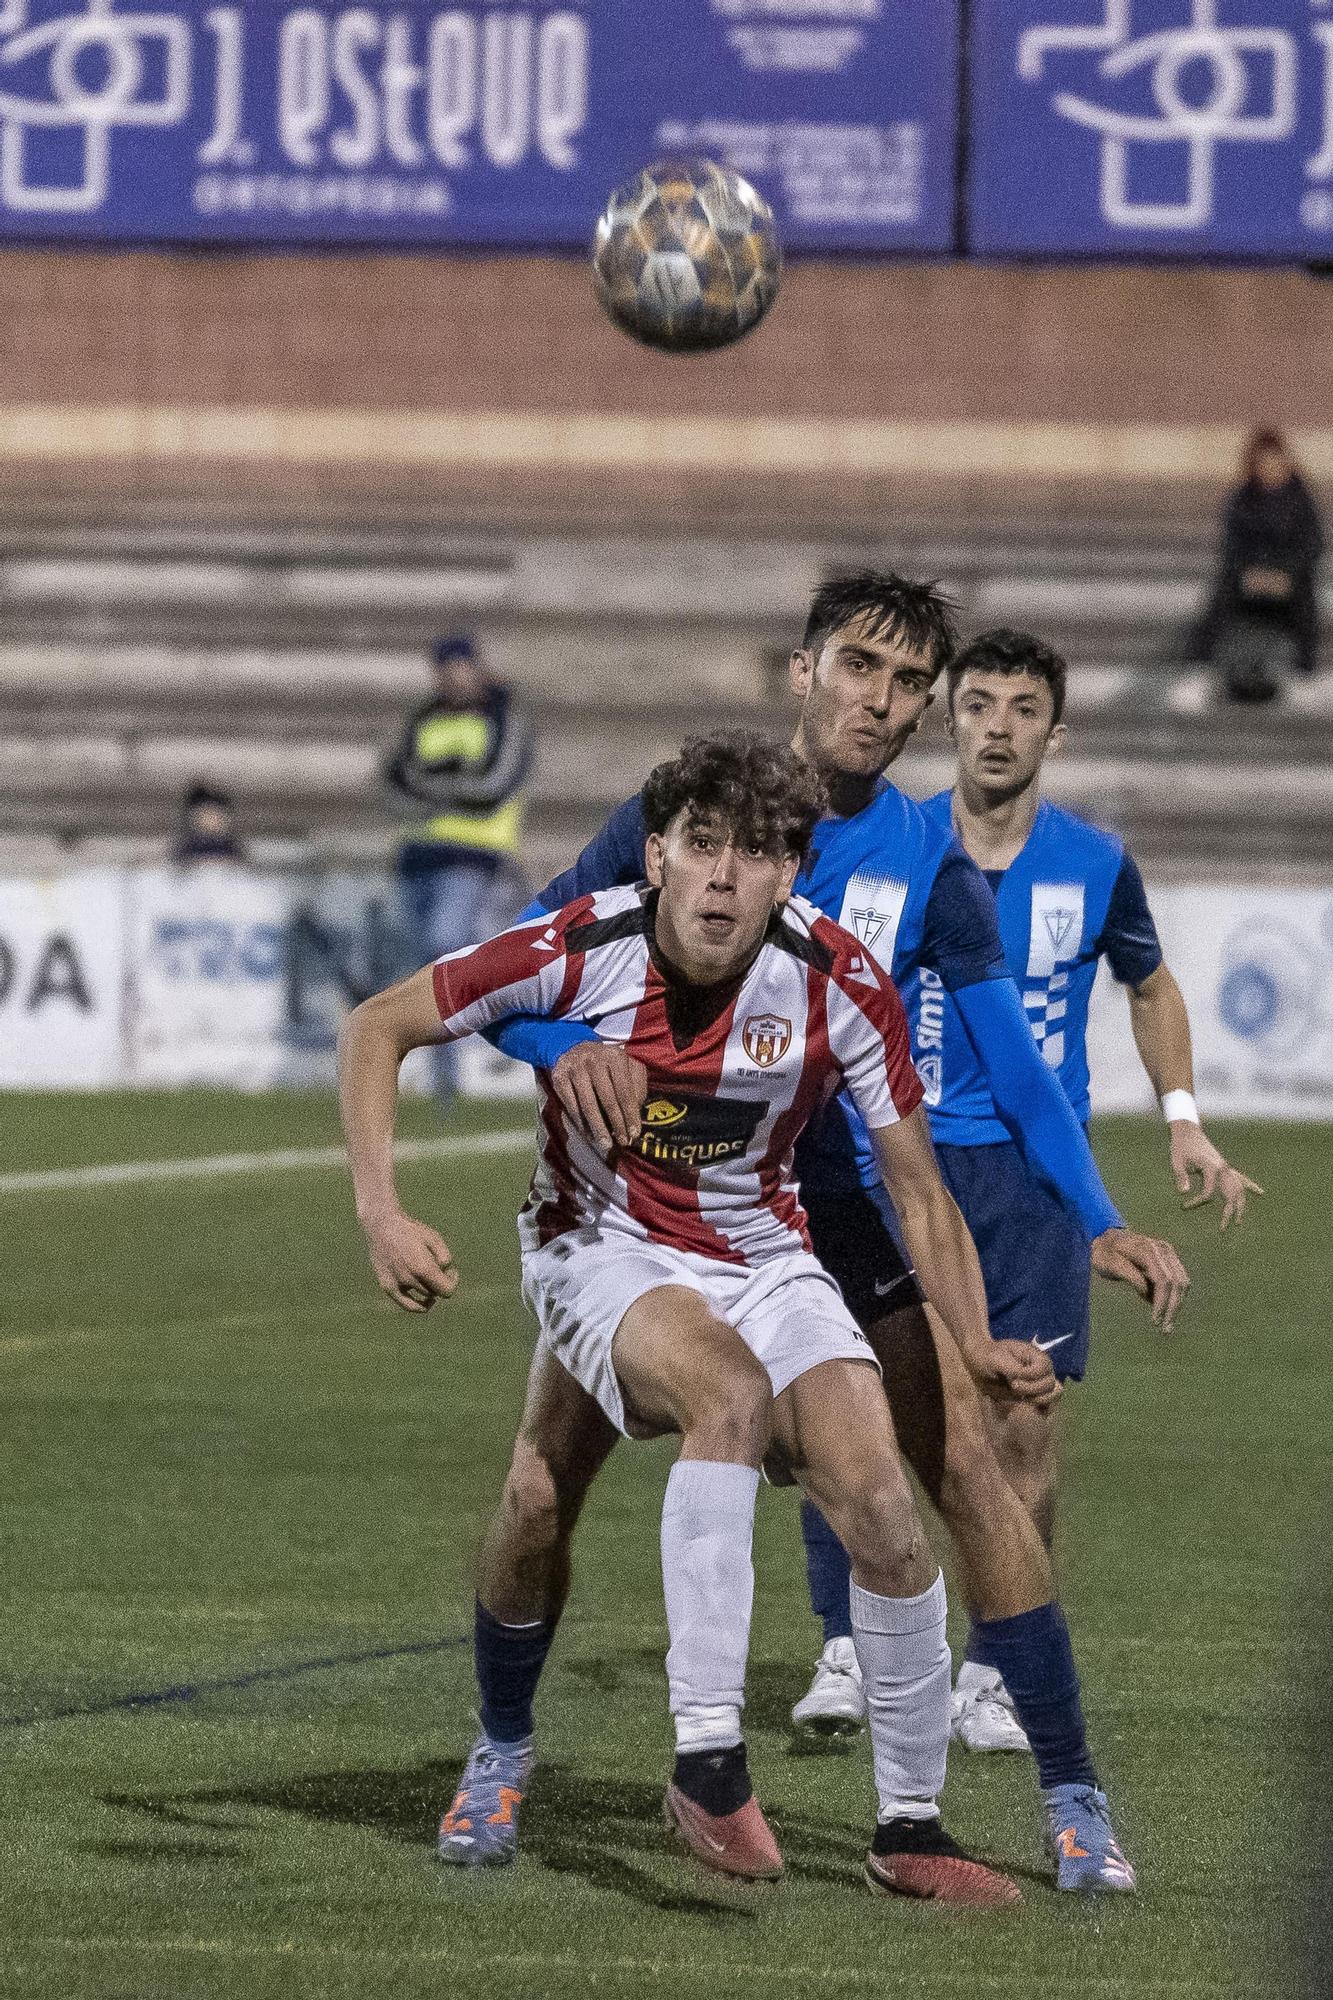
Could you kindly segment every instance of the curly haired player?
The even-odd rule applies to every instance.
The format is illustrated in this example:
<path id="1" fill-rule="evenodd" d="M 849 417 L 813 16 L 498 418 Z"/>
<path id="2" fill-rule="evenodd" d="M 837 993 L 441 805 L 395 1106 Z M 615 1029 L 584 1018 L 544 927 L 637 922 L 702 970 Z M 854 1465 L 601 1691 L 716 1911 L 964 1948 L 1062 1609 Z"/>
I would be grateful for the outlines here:
<path id="1" fill-rule="evenodd" d="M 392 1137 L 398 1065 L 409 1048 L 475 1031 L 518 1011 L 594 1023 L 647 1071 L 644 1122 L 629 1144 L 595 1147 L 542 1082 L 540 1159 L 520 1220 L 524 1292 L 541 1325 L 519 1448 L 540 1464 L 583 1435 L 590 1403 L 612 1435 L 680 1434 L 660 1527 L 677 1757 L 665 1801 L 668 1821 L 705 1865 L 752 1880 L 781 1874 L 780 1853 L 751 1789 L 740 1725 L 753 1589 L 751 1534 L 760 1465 L 772 1449 L 835 1525 L 852 1559 L 852 1623 L 866 1690 L 879 1809 L 864 1871 L 873 1888 L 987 1908 L 1021 1900 L 1016 1883 L 962 1854 L 942 1828 L 938 1806 L 949 1736 L 950 1672 L 943 1585 L 900 1460 L 872 1352 L 811 1250 L 791 1171 L 795 1140 L 833 1091 L 848 1089 L 870 1135 L 925 1289 L 957 1340 L 1020 1396 L 1055 1393 L 1049 1366 L 1027 1343 L 992 1344 L 972 1242 L 936 1170 L 898 993 L 856 938 L 790 894 L 823 802 L 818 780 L 794 754 L 749 737 L 697 741 L 651 776 L 643 791 L 647 884 L 588 895 L 475 949 L 451 955 L 354 1011 L 342 1037 L 343 1113 L 360 1217 L 381 1288 L 408 1310 L 451 1295 L 458 1278 L 441 1237 L 400 1210 L 393 1184 Z M 507 1563 L 504 1509 L 488 1537 L 479 1584 L 478 1651 L 492 1660 L 479 1737 L 439 1834 L 442 1858 L 467 1864 L 511 1859 L 532 1759 L 531 1700 L 566 1580 Z"/>

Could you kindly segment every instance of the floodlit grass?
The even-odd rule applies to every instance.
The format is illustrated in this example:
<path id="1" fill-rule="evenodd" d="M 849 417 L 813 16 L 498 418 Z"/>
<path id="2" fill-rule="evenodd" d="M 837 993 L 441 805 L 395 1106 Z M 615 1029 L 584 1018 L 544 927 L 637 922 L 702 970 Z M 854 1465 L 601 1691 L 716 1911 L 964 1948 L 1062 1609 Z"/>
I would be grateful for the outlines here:
<path id="1" fill-rule="evenodd" d="M 1144 1892 L 1130 1904 L 1073 1907 L 1045 1886 L 1031 1768 L 1022 1760 L 957 1757 L 948 1794 L 955 1830 L 1023 1876 L 1028 1902 L 1019 1915 L 963 1922 L 870 1898 L 858 1876 L 873 1809 L 866 1752 L 796 1756 L 785 1723 L 819 1643 L 806 1605 L 793 1495 L 761 1494 L 749 1732 L 756 1782 L 789 1859 L 788 1880 L 767 1893 L 720 1890 L 667 1847 L 658 1816 L 668 1748 L 656 1524 L 669 1449 L 622 1446 L 588 1506 L 573 1598 L 540 1701 L 541 1753 L 517 1869 L 478 1880 L 439 1870 L 432 1832 L 471 1736 L 470 1569 L 519 1408 L 532 1333 L 515 1290 L 514 1214 L 527 1174 L 524 1153 L 405 1168 L 405 1199 L 441 1223 L 465 1275 L 456 1304 L 425 1319 L 398 1316 L 374 1293 L 342 1175 L 327 1171 L 0 1197 L 0 1358 L 9 1402 L 0 1533 L 5 1866 L 0 1873 L 0 1992 L 27 2000 L 472 1994 L 1072 1995 L 1292 1994 L 1289 1944 L 1319 1859 L 1285 1812 L 1304 1759 L 1306 1654 L 1318 1624 L 1305 1587 L 1324 1559 L 1330 1130 L 1231 1127 L 1226 1142 L 1270 1192 L 1245 1228 L 1219 1241 L 1210 1220 L 1175 1215 L 1160 1129 L 1120 1122 L 1098 1139 L 1110 1182 L 1143 1226 L 1173 1227 L 1197 1279 L 1180 1336 L 1164 1344 L 1129 1298 L 1101 1288 L 1091 1382 L 1070 1403 L 1063 1570 L 1096 1743 Z M 328 1099 L 194 1095 L 0 1100 L 0 1170 L 327 1144 L 337 1131 Z M 433 1107 L 416 1105 L 403 1128 L 440 1130 Z M 449 1122 L 461 1131 L 489 1122 L 476 1109 Z"/>

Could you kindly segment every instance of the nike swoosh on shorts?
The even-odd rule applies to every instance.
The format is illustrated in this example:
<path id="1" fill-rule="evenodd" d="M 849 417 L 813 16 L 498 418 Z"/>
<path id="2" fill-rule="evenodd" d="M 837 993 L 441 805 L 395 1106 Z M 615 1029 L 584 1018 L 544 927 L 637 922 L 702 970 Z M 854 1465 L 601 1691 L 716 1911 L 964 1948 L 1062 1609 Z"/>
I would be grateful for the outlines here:
<path id="1" fill-rule="evenodd" d="M 1047 1352 L 1073 1338 L 1074 1334 L 1070 1332 L 1047 1340 L 1037 1340 L 1032 1343 L 1039 1351 Z"/>

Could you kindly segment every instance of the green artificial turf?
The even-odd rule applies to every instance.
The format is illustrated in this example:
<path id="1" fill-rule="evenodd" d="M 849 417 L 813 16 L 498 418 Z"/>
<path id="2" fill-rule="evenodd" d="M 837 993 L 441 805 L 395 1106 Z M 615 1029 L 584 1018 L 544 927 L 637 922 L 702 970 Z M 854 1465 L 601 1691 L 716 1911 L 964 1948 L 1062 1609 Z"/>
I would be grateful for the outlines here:
<path id="1" fill-rule="evenodd" d="M 1220 1241 L 1209 1218 L 1176 1213 L 1160 1128 L 1123 1121 L 1097 1139 L 1110 1183 L 1142 1226 L 1173 1227 L 1197 1280 L 1179 1336 L 1164 1343 L 1129 1296 L 1100 1287 L 1092 1379 L 1069 1407 L 1062 1568 L 1096 1746 L 1143 1889 L 1135 1901 L 1081 1907 L 1046 1887 L 1030 1765 L 955 1753 L 947 1803 L 957 1833 L 1021 1874 L 1028 1896 L 1021 1914 L 966 1921 L 871 1898 L 858 1875 L 873 1808 L 866 1751 L 796 1755 L 785 1722 L 817 1653 L 791 1493 L 761 1494 L 748 1730 L 755 1781 L 790 1863 L 777 1890 L 725 1891 L 669 1850 L 658 1819 L 668 1748 L 656 1524 L 668 1446 L 622 1446 L 593 1496 L 580 1531 L 575 1589 L 540 1699 L 540 1753 L 517 1869 L 474 1878 L 437 1868 L 432 1834 L 471 1736 L 470 1567 L 518 1413 L 532 1332 L 516 1294 L 513 1218 L 527 1174 L 525 1151 L 403 1169 L 404 1199 L 443 1227 L 465 1275 L 455 1304 L 424 1319 L 398 1315 L 374 1293 L 342 1174 L 329 1170 L 0 1196 L 0 1358 L 8 1403 L 0 1514 L 1 1994 L 139 2000 L 184 1996 L 699 1995 L 1287 1995 L 1297 1989 L 1290 1955 L 1320 1854 L 1296 1822 L 1327 1810 L 1304 1782 L 1314 1580 L 1326 1555 L 1327 1191 L 1333 1177 L 1330 1129 L 1232 1126 L 1223 1141 L 1270 1191 L 1250 1222 Z M 329 1099 L 192 1094 L 0 1100 L 0 1170 L 327 1144 L 337 1133 Z M 450 1131 L 523 1118 L 507 1108 L 458 1113 Z M 405 1107 L 404 1130 L 441 1130 L 431 1105 Z"/>

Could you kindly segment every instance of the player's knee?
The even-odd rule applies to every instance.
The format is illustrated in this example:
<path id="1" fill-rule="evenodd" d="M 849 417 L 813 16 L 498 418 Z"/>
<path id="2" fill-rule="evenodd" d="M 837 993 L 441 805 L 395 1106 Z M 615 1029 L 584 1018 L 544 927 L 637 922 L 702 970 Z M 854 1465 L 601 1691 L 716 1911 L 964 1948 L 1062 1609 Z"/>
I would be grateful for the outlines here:
<path id="1" fill-rule="evenodd" d="M 996 1452 L 1004 1477 L 1017 1489 L 1026 1492 L 1039 1490 L 1050 1480 L 1053 1465 L 1051 1420 L 1042 1413 L 1023 1411 L 1011 1413 L 1009 1420 L 1002 1425 L 995 1439 Z"/>
<path id="2" fill-rule="evenodd" d="M 684 1430 L 695 1445 L 722 1460 L 759 1464 L 770 1442 L 773 1420 L 773 1395 L 767 1371 L 746 1351 L 728 1357 L 725 1363 L 692 1382 Z"/>
<path id="3" fill-rule="evenodd" d="M 525 1550 L 548 1548 L 557 1542 L 563 1530 L 564 1517 L 568 1510 L 567 1498 L 562 1493 L 556 1470 L 547 1458 L 521 1441 L 515 1450 L 505 1484 L 502 1504 L 514 1534 Z M 572 1504 L 577 1512 L 576 1498 Z"/>
<path id="4" fill-rule="evenodd" d="M 868 1587 L 890 1594 L 900 1594 L 911 1588 L 910 1582 L 925 1555 L 927 1544 L 924 1527 L 903 1467 L 891 1460 L 865 1468 L 841 1486 L 834 1525 L 858 1573 L 868 1581 Z"/>

